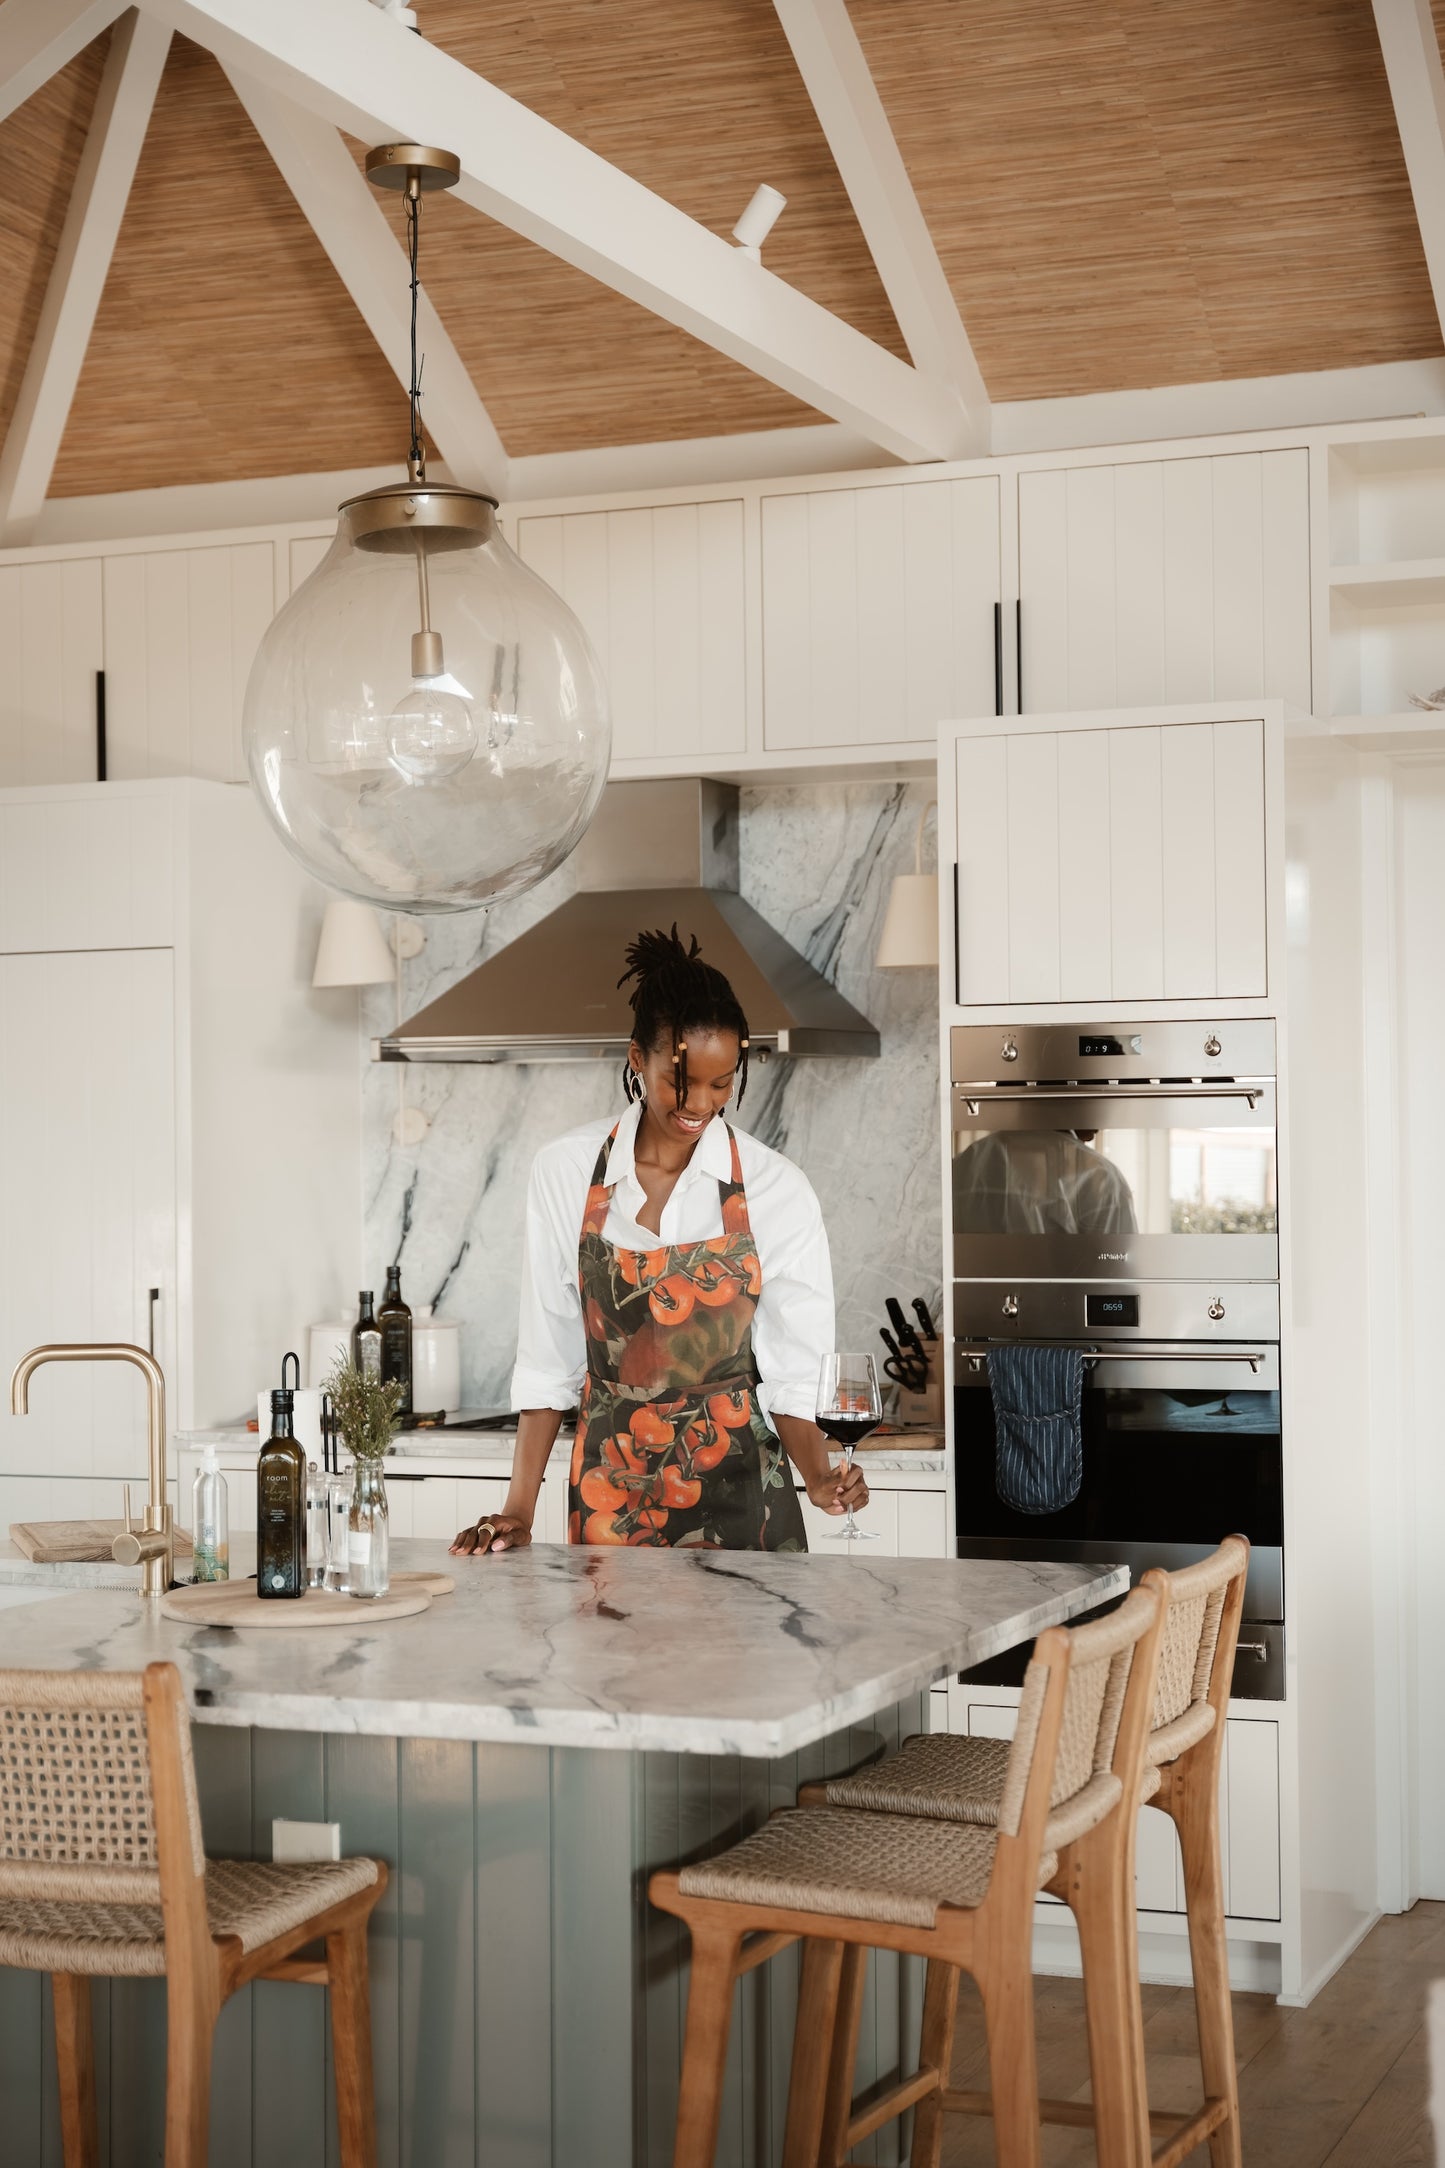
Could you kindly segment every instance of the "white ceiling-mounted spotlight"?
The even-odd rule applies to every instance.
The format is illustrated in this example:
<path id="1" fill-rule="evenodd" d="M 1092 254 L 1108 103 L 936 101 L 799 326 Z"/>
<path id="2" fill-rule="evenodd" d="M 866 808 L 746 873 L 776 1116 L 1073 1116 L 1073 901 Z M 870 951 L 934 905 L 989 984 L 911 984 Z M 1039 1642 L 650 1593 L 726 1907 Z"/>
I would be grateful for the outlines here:
<path id="1" fill-rule="evenodd" d="M 732 231 L 732 236 L 744 254 L 756 262 L 761 262 L 761 245 L 771 231 L 786 203 L 786 197 L 768 184 L 760 184 Z"/>

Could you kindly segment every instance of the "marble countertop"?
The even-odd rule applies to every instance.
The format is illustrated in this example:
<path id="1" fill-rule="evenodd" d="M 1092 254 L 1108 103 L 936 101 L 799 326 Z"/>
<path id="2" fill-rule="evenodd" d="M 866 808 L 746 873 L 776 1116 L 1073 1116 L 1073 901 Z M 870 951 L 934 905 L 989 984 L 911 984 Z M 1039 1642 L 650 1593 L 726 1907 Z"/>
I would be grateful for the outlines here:
<path id="1" fill-rule="evenodd" d="M 161 1619 L 132 1594 L 71 1584 L 62 1598 L 52 1592 L 78 1568 L 47 1568 L 49 1599 L 0 1611 L 0 1668 L 136 1670 L 155 1660 L 176 1662 L 198 1723 L 270 1729 L 776 1757 L 858 1721 L 953 1672 L 998 1654 L 1125 1591 L 1127 1569 L 1052 1563 L 577 1548 L 539 1544 L 498 1560 L 450 1560 L 443 1543 L 402 1538 L 393 1544 L 394 1568 L 454 1571 L 458 1587 L 423 1614 L 368 1626 L 360 1604 L 355 1628 L 277 1632 L 194 1627 Z"/>

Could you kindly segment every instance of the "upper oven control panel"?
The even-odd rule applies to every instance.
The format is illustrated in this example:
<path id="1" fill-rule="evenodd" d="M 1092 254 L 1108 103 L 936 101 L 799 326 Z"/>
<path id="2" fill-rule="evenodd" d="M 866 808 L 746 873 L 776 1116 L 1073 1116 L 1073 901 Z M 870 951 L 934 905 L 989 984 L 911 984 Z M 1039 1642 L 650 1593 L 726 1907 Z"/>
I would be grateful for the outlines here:
<path id="1" fill-rule="evenodd" d="M 951 1031 L 951 1078 L 956 1085 L 1161 1082 L 1220 1079 L 1272 1079 L 1276 1072 L 1276 1037 L 1272 1020 L 1173 1020 L 1112 1025 L 1054 1023 L 1024 1026 L 958 1026 Z"/>

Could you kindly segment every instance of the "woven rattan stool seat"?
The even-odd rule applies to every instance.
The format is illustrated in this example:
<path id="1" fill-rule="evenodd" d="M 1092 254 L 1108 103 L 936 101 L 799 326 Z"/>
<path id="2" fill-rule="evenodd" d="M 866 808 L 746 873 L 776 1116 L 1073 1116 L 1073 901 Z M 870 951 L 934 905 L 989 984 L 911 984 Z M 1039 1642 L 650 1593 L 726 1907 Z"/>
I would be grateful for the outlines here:
<path id="1" fill-rule="evenodd" d="M 0 1965 L 108 1977 L 162 1975 L 167 1970 L 160 1905 L 0 1897 Z M 211 1935 L 237 1938 L 245 1950 L 255 1949 L 377 1881 L 375 1862 L 361 1858 L 332 1862 L 293 1864 L 208 1859 L 205 1872 L 206 1912 Z"/>
<path id="2" fill-rule="evenodd" d="M 1010 1749 L 1008 1741 L 962 1734 L 931 1733 L 911 1736 L 895 1755 L 827 1784 L 828 1805 L 877 1812 L 914 1814 L 933 1819 L 996 1827 Z"/>
<path id="3" fill-rule="evenodd" d="M 942 1824 L 914 1816 L 866 1815 L 824 1808 L 780 1814 L 720 1857 L 685 1868 L 677 1885 L 683 1895 L 931 1928 L 941 1904 L 972 1908 L 981 1902 L 989 1885 L 997 1839 L 993 1831 L 956 1823 Z M 1053 1875 L 1057 1861 L 1048 1853 L 1040 1863 L 1040 1887 Z"/>

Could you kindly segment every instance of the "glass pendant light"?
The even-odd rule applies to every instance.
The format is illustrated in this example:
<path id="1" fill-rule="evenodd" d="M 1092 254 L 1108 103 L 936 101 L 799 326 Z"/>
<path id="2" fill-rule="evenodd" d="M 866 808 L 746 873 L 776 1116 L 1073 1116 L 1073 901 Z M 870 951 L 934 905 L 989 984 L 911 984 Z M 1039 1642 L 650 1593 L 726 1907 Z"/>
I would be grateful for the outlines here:
<path id="1" fill-rule="evenodd" d="M 421 427 L 417 324 L 419 217 L 422 194 L 457 181 L 459 162 L 448 153 L 417 145 L 390 145 L 368 154 L 368 178 L 405 193 L 411 277 L 410 480 L 350 499 L 340 507 L 337 534 L 325 558 L 280 611 L 262 641 L 246 689 L 243 732 L 251 783 L 284 843 L 318 878 L 358 901 L 408 913 L 464 910 L 521 893 L 563 862 L 588 825 L 606 778 L 611 738 L 605 687 L 586 633 L 564 601 L 517 557 L 497 530 L 494 499 L 454 484 L 427 480 Z"/>

